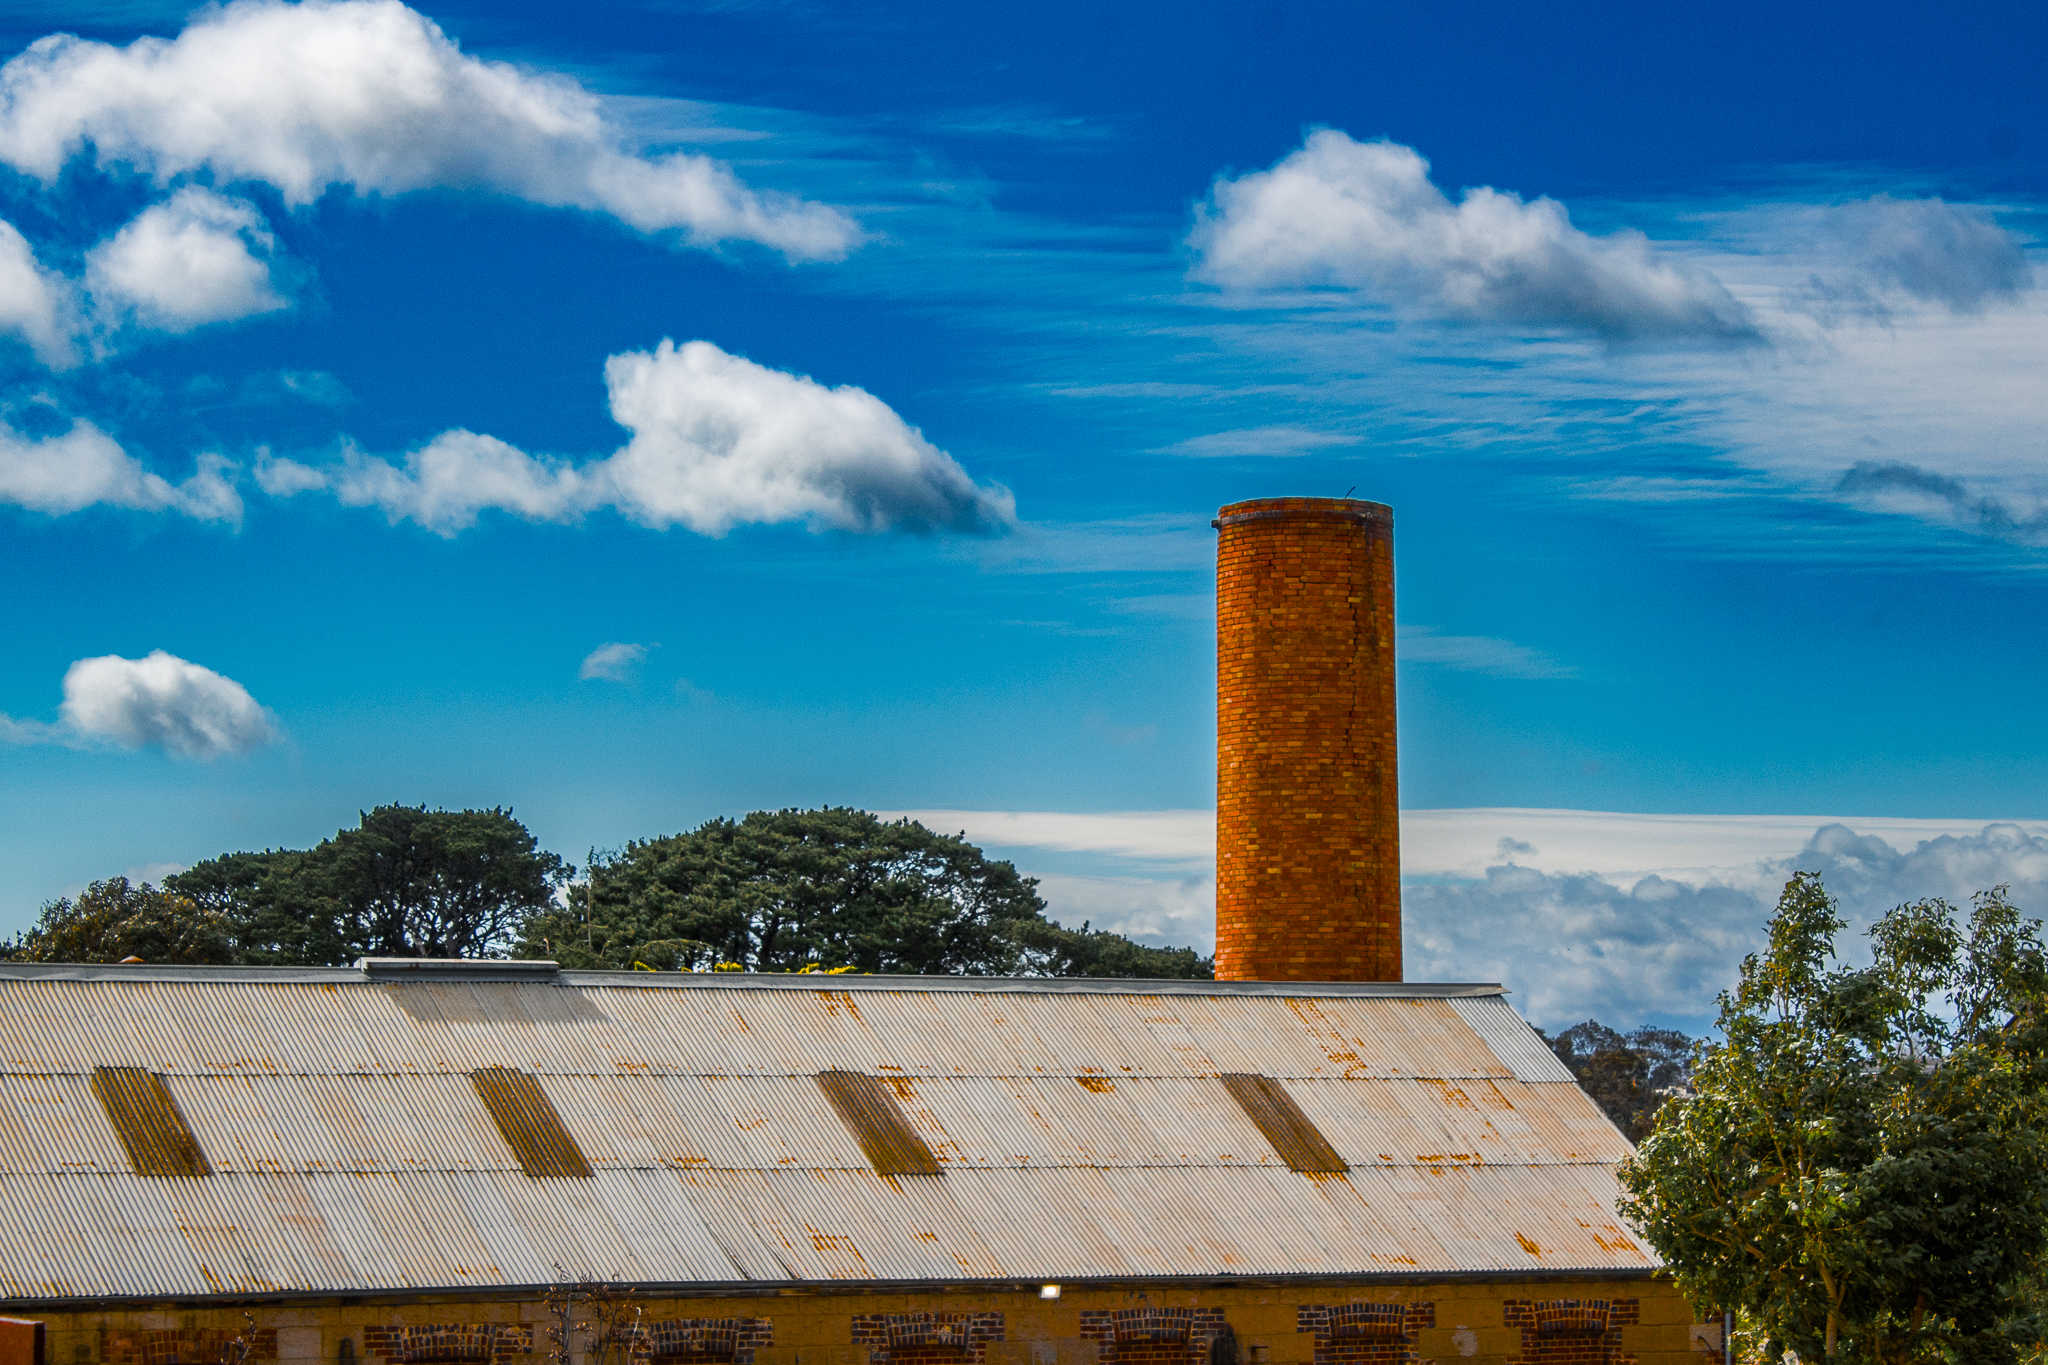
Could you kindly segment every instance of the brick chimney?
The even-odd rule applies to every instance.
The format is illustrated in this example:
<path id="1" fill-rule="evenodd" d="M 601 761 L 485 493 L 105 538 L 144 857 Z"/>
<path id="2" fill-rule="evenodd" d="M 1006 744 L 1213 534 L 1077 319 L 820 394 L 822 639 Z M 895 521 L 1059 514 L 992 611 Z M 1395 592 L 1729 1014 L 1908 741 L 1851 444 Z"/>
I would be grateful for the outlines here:
<path id="1" fill-rule="evenodd" d="M 1402 968 L 1396 767 L 1392 511 L 1387 505 L 1351 499 L 1275 498 L 1233 503 L 1218 514 L 1218 630 L 1217 977 L 1221 980 L 1400 981 Z"/>

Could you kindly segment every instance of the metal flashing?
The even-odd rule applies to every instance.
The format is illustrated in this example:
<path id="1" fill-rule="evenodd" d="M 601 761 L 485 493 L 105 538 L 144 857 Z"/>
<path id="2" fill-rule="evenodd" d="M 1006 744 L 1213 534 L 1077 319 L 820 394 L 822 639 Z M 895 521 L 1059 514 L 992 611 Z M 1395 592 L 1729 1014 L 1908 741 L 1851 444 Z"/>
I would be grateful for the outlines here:
<path id="1" fill-rule="evenodd" d="M 593 1178 L 593 1170 L 536 1077 L 516 1069 L 499 1066 L 479 1069 L 471 1073 L 472 1083 L 529 1178 Z"/>
<path id="2" fill-rule="evenodd" d="M 364 958 L 354 966 L 308 967 L 0 962 L 0 981 L 45 981 L 157 983 L 354 985 L 411 981 L 525 983 L 576 988 L 940 993 L 1451 1000 L 1505 996 L 1500 983 L 1225 981 L 1172 979 L 1011 977 L 765 973 L 663 973 L 561 969 L 553 962 Z"/>
<path id="3" fill-rule="evenodd" d="M 362 957 L 356 960 L 355 968 L 371 980 L 504 981 L 531 981 L 550 983 L 560 974 L 559 964 L 550 960 L 488 960 Z"/>
<path id="4" fill-rule="evenodd" d="M 1638 1282 L 1653 1280 L 1664 1273 L 1660 1268 L 1590 1267 L 1579 1269 L 1456 1271 L 1348 1271 L 1339 1273 L 1084 1277 L 1065 1276 L 1060 1282 L 1066 1291 L 1240 1287 L 1291 1287 Z M 352 1306 L 386 1306 L 415 1304 L 526 1303 L 543 1296 L 557 1284 L 544 1280 L 529 1284 L 354 1292 L 339 1297 L 334 1290 L 182 1295 L 0 1296 L 0 1307 L 12 1311 L 74 1311 L 80 1309 L 218 1309 L 244 1306 L 342 1302 Z M 966 1277 L 824 1281 L 755 1280 L 744 1283 L 745 1297 L 898 1296 L 909 1293 L 1018 1293 L 1037 1298 L 1045 1280 L 1040 1277 Z M 736 1291 L 731 1281 L 634 1281 L 633 1290 L 638 1299 L 733 1298 Z"/>
<path id="5" fill-rule="evenodd" d="M 1292 1171 L 1307 1174 L 1341 1174 L 1351 1169 L 1279 1081 L 1265 1075 L 1225 1074 L 1218 1078 Z"/>
<path id="6" fill-rule="evenodd" d="M 92 1089 L 125 1148 L 137 1176 L 168 1178 L 201 1178 L 211 1175 L 211 1167 L 161 1075 L 142 1067 L 101 1066 L 93 1072 Z"/>
<path id="7" fill-rule="evenodd" d="M 1506 995 L 1500 983 L 1233 981 L 1168 979 L 941 976 L 772 973 L 653 973 L 638 971 L 562 970 L 559 983 L 568 986 L 615 988 L 777 990 L 825 992 L 863 991 L 928 993 L 1399 999 L 1427 1000 Z"/>
<path id="8" fill-rule="evenodd" d="M 940 1174 L 940 1168 L 932 1151 L 906 1120 L 889 1083 L 880 1078 L 862 1073 L 834 1071 L 816 1075 L 816 1082 L 843 1123 L 854 1136 L 877 1173 L 887 1176 Z"/>

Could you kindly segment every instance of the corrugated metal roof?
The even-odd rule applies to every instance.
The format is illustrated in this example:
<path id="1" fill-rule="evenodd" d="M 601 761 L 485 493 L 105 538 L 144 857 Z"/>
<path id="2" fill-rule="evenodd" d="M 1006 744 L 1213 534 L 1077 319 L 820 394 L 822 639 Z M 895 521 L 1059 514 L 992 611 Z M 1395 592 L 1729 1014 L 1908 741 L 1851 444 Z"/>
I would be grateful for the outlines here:
<path id="1" fill-rule="evenodd" d="M 1655 1261 L 1616 1220 L 1615 1164 L 1628 1147 L 1491 987 L 1342 988 L 1302 983 L 1093 983 L 702 977 L 575 973 L 116 970 L 0 967 L 0 1295 L 13 1300 L 480 1289 L 546 1283 L 560 1273 L 690 1285 L 1547 1271 L 1646 1271 Z M 140 1178 L 92 1083 L 107 1066 L 156 1073 L 212 1174 Z M 533 1178 L 470 1076 L 523 1076 L 592 1171 L 588 1179 Z M 936 1175 L 873 1159 L 817 1078 L 888 1098 L 896 1146 L 922 1145 Z M 1234 1085 L 1322 1136 L 1330 1154 L 1279 1149 L 1230 1089 Z"/>

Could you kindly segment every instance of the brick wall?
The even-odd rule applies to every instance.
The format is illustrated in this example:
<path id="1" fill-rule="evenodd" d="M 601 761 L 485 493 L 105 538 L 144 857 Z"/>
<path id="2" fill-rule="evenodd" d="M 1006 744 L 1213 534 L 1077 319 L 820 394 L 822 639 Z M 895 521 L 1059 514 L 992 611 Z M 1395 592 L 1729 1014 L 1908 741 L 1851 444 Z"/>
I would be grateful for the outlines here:
<path id="1" fill-rule="evenodd" d="M 1402 979 L 1395 716 L 1392 513 L 1382 504 L 1340 499 L 1282 498 L 1230 504 L 1218 513 L 1217 975 L 1220 979 L 1397 981 Z"/>
<path id="2" fill-rule="evenodd" d="M 1206 1365 L 1211 1341 L 1227 1328 L 1227 1316 L 1221 1308 L 1147 1306 L 1127 1309 L 1082 1311 L 1079 1322 L 1081 1339 L 1098 1343 L 1098 1365 Z"/>
<path id="3" fill-rule="evenodd" d="M 989 1345 L 1004 1340 L 1004 1313 L 998 1312 L 919 1311 L 903 1313 L 853 1315 L 851 1322 L 851 1344 L 867 1349 L 870 1365 L 984 1365 Z"/>
<path id="4" fill-rule="evenodd" d="M 754 1317 L 643 1319 L 632 1332 L 634 1340 L 631 1355 L 635 1361 L 660 1362 L 664 1365 L 723 1365 L 754 1365 L 758 1349 L 772 1345 L 772 1324 L 769 1319 Z"/>
<path id="5" fill-rule="evenodd" d="M 1420 1330 L 1435 1327 L 1434 1303 L 1396 1303 L 1357 1302 L 1337 1305 L 1316 1304 L 1299 1306 L 1296 1330 L 1314 1336 L 1313 1365 L 1416 1365 L 1419 1359 L 1417 1343 Z"/>
<path id="6" fill-rule="evenodd" d="M 101 1333 L 100 1358 L 104 1365 L 220 1365 L 231 1354 L 240 1357 L 239 1349 L 230 1350 L 238 1339 L 247 1339 L 249 1362 L 278 1360 L 277 1333 L 274 1327 L 249 1328 L 245 1323 L 242 1327 L 226 1326 L 105 1330 Z"/>
<path id="7" fill-rule="evenodd" d="M 1507 1300 L 1503 1306 L 1503 1325 L 1520 1330 L 1521 1353 L 1510 1358 L 1509 1365 L 1636 1365 L 1636 1356 L 1622 1354 L 1624 1328 L 1640 1321 L 1640 1299 L 1569 1299 L 1565 1300 Z"/>
<path id="8" fill-rule="evenodd" d="M 721 1365 L 729 1348 L 732 1365 L 1208 1365 L 1210 1343 L 1229 1331 L 1239 1365 L 1681 1365 L 1701 1365 L 1691 1342 L 1692 1315 L 1673 1284 L 1562 1281 L 1553 1284 L 1265 1285 L 1093 1288 L 1069 1285 L 1058 1300 L 1041 1300 L 1036 1289 L 996 1290 L 635 1298 L 641 1334 L 633 1365 Z M 535 1300 L 389 1303 L 335 1301 L 253 1305 L 254 1365 L 432 1365 L 420 1358 L 435 1351 L 473 1359 L 485 1348 L 493 1365 L 549 1365 L 549 1310 Z M 221 1345 L 251 1328 L 242 1308 L 163 1307 L 46 1312 L 49 1365 L 172 1365 L 219 1365 Z M 576 1334 L 570 1365 L 592 1365 L 597 1355 L 587 1331 Z M 692 1341 L 703 1349 L 667 1357 L 655 1347 Z"/>
<path id="9" fill-rule="evenodd" d="M 533 1352 L 534 1338 L 532 1327 L 515 1324 L 468 1323 L 433 1323 L 412 1325 L 372 1325 L 363 1329 L 363 1353 L 394 1365 L 437 1365 L 441 1362 L 489 1362 L 496 1365 Z"/>

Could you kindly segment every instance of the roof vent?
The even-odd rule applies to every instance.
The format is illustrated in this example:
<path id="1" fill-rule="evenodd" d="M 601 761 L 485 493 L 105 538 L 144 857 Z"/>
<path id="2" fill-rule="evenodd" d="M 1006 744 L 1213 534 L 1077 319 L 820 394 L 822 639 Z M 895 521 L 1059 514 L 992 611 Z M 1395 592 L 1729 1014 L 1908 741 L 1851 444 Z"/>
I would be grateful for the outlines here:
<path id="1" fill-rule="evenodd" d="M 373 980 L 399 981 L 416 980 L 485 982 L 533 982 L 552 983 L 559 977 L 559 963 L 549 960 L 525 961 L 363 957 L 356 960 L 356 969 Z"/>
<path id="2" fill-rule="evenodd" d="M 211 1175 L 210 1166 L 161 1075 L 141 1067 L 99 1067 L 94 1070 L 92 1087 L 127 1152 L 138 1176 L 198 1178 Z"/>
<path id="3" fill-rule="evenodd" d="M 853 1133 L 875 1170 L 882 1175 L 937 1175 L 941 1169 L 928 1146 L 911 1127 L 886 1082 L 872 1075 L 832 1070 L 814 1078 L 845 1125 Z"/>
<path id="4" fill-rule="evenodd" d="M 534 1178 L 590 1178 L 595 1174 L 535 1076 L 503 1066 L 480 1069 L 471 1073 L 472 1082 L 527 1176 Z"/>
<path id="5" fill-rule="evenodd" d="M 1277 1079 L 1260 1075 L 1224 1074 L 1219 1079 L 1280 1156 L 1295 1172 L 1317 1174 L 1339 1174 L 1348 1171 L 1348 1166 Z"/>

